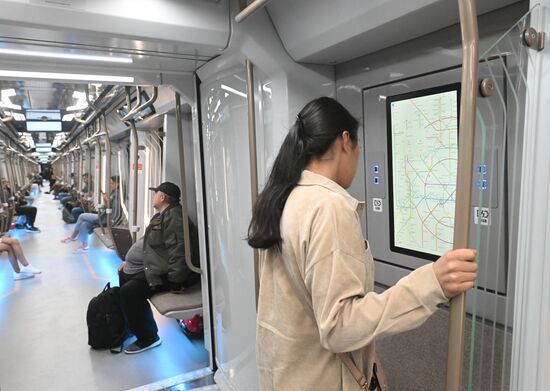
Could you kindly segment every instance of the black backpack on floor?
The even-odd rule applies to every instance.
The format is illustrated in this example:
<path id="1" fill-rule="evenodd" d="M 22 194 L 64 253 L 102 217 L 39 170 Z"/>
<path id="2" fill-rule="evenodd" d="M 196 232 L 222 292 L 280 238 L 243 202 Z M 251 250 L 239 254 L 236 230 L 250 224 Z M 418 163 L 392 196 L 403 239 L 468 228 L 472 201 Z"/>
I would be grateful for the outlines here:
<path id="1" fill-rule="evenodd" d="M 112 353 L 120 353 L 122 350 L 122 345 L 127 335 L 127 328 L 120 302 L 120 287 L 111 287 L 108 282 L 102 292 L 91 300 L 88 306 L 87 313 L 88 339 L 88 344 L 94 349 L 110 349 Z"/>

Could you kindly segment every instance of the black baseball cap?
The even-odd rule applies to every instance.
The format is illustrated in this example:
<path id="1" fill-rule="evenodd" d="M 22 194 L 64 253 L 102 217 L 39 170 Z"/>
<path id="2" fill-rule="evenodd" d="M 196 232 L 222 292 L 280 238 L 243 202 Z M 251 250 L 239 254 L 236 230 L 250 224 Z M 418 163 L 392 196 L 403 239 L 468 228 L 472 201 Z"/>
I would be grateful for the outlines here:
<path id="1" fill-rule="evenodd" d="M 178 186 L 173 183 L 169 182 L 164 182 L 155 188 L 152 187 L 148 189 L 158 192 L 159 191 L 169 196 L 179 200 L 181 196 L 181 192 Z"/>

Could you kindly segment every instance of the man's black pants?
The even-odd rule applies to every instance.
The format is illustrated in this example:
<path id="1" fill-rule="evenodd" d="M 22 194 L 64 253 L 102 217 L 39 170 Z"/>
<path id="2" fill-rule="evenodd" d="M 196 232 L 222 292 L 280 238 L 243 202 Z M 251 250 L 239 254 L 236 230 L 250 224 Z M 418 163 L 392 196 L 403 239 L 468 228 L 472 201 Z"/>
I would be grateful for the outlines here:
<path id="1" fill-rule="evenodd" d="M 160 286 L 154 290 L 149 286 L 144 272 L 133 274 L 127 274 L 120 270 L 119 278 L 121 305 L 130 330 L 137 338 L 141 342 L 148 343 L 157 339 L 158 328 L 154 319 L 152 311 L 147 299 L 160 292 L 168 290 L 167 286 Z"/>
<path id="2" fill-rule="evenodd" d="M 37 212 L 37 208 L 32 206 L 16 206 L 15 211 L 17 216 L 18 215 L 22 215 L 26 216 L 26 224 L 30 226 L 34 226 L 34 223 L 36 218 Z"/>

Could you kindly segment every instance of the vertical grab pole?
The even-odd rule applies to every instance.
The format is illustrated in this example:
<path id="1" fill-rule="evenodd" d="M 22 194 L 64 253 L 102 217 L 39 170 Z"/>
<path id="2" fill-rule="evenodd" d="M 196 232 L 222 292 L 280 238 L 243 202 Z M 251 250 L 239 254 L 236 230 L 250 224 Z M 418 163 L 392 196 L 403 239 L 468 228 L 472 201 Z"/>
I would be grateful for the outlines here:
<path id="1" fill-rule="evenodd" d="M 11 174 L 9 179 L 10 184 L 11 188 L 12 196 L 15 196 L 17 190 L 16 187 L 16 173 L 14 169 L 14 160 L 16 159 L 15 154 L 11 151 L 10 150 L 11 159 L 8 159 L 9 163 L 9 170 Z"/>
<path id="2" fill-rule="evenodd" d="M 69 158 L 67 154 L 67 152 L 65 152 L 64 155 L 64 180 L 65 184 L 69 184 L 70 180 L 69 167 Z"/>
<path id="3" fill-rule="evenodd" d="M 83 180 L 82 180 L 84 172 L 83 149 L 79 138 L 78 141 L 79 149 L 78 147 L 79 164 L 79 175 L 77 192 L 80 194 L 80 192 L 83 187 Z"/>
<path id="4" fill-rule="evenodd" d="M 203 270 L 193 265 L 191 257 L 189 225 L 187 200 L 186 181 L 185 160 L 183 138 L 183 134 L 181 112 L 181 98 L 179 93 L 175 93 L 176 105 L 176 112 L 177 134 L 180 168 L 180 176 L 182 195 L 182 214 L 184 233 L 184 243 L 185 261 L 188 268 L 195 273 L 201 274 Z"/>
<path id="5" fill-rule="evenodd" d="M 91 186 L 93 182 L 92 177 L 92 152 L 90 142 L 88 142 L 87 144 L 86 142 L 87 150 L 86 157 L 88 169 L 88 191 L 89 197 L 87 197 L 87 201 L 93 201 L 93 191 L 91 191 Z M 97 182 L 96 185 L 97 187 Z"/>
<path id="6" fill-rule="evenodd" d="M 258 195 L 257 153 L 256 134 L 255 105 L 254 77 L 253 70 L 253 65 L 251 61 L 246 60 L 247 91 L 248 121 L 249 154 L 250 168 L 251 192 L 251 204 L 253 209 L 256 202 Z M 254 260 L 255 294 L 256 304 L 257 306 L 259 291 L 259 251 L 255 248 L 253 251 Z"/>
<path id="7" fill-rule="evenodd" d="M 135 121 L 132 117 L 126 121 L 130 125 L 131 137 L 132 156 L 133 166 L 133 189 L 132 189 L 134 201 L 132 205 L 132 225 L 134 226 L 131 230 L 132 242 L 135 243 L 136 239 L 136 232 L 134 228 L 137 224 L 138 188 L 138 154 L 139 140 L 137 130 L 135 125 Z M 130 87 L 126 86 L 125 88 L 126 92 L 126 97 L 128 110 L 130 113 L 131 107 L 131 91 Z M 137 105 L 139 105 L 140 96 L 138 94 L 137 98 Z"/>
<path id="8" fill-rule="evenodd" d="M 9 176 L 7 164 L 7 160 L 8 161 L 6 148 L 4 145 L 3 148 L 2 147 L 3 152 L 0 156 L 0 166 L 3 166 L 7 177 L 10 177 Z M 2 198 L 1 200 L 2 204 L 7 204 L 9 196 L 6 192 L 6 190 L 3 184 L 0 184 L 0 193 Z M 7 205 L 2 205 L 3 208 Z"/>
<path id="9" fill-rule="evenodd" d="M 471 210 L 471 200 L 473 173 L 473 165 L 476 119 L 476 104 L 478 80 L 478 47 L 479 41 L 475 0 L 459 0 L 459 8 L 461 28 L 463 61 L 462 72 L 459 132 L 458 165 L 455 212 L 454 249 L 468 247 Z M 450 312 L 446 383 L 446 391 L 461 391 L 462 365 L 464 346 L 465 294 L 462 294 L 452 299 Z"/>
<path id="10" fill-rule="evenodd" d="M 100 137 L 96 138 L 98 150 L 97 154 L 97 158 L 96 167 L 98 167 L 98 198 L 98 204 L 102 204 L 103 203 L 101 194 L 103 181 L 102 170 L 102 157 L 101 142 L 99 138 Z"/>
<path id="11" fill-rule="evenodd" d="M 101 133 L 101 121 L 98 115 L 96 122 L 96 136 L 91 136 L 96 139 L 97 143 L 99 160 L 99 164 L 97 165 L 99 169 L 99 181 L 98 179 L 100 185 L 98 195 L 98 204 L 103 205 L 104 209 L 108 208 L 108 206 L 103 204 L 103 199 L 101 191 L 101 185 L 103 181 L 103 168 L 102 153 L 101 138 L 99 134 Z M 99 207 L 97 211 L 98 216 L 98 220 L 101 231 L 104 236 L 105 233 L 104 226 L 101 217 L 101 211 Z M 106 188 L 107 192 L 104 192 L 109 195 L 109 177 L 107 177 L 107 183 Z M 107 197 L 107 205 L 108 203 L 109 197 Z M 107 220 L 109 220 L 110 216 L 107 216 Z"/>
<path id="12" fill-rule="evenodd" d="M 111 142 L 109 136 L 105 114 L 103 113 L 99 118 L 99 122 L 103 117 L 103 126 L 105 134 L 105 144 L 106 166 L 106 177 L 109 184 L 110 184 L 110 180 L 112 172 L 111 161 Z M 106 209 L 107 221 L 106 223 L 109 234 L 112 234 L 111 227 L 111 214 L 110 195 L 106 200 Z M 121 196 L 119 193 L 119 202 Z"/>

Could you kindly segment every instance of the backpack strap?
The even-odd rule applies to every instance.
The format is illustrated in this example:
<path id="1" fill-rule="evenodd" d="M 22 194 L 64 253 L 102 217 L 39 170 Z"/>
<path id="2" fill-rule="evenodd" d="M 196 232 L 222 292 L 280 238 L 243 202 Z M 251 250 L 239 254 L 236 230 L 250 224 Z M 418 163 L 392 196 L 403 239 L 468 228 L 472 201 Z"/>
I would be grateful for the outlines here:
<path id="1" fill-rule="evenodd" d="M 110 347 L 109 349 L 112 354 L 118 354 L 122 352 L 124 348 L 124 340 L 127 333 L 127 332 L 126 328 L 122 333 L 118 339 L 122 340 L 119 346 Z"/>
<path id="2" fill-rule="evenodd" d="M 123 351 L 124 347 L 124 343 L 121 343 L 120 346 L 116 347 L 112 347 L 109 349 L 112 354 L 119 354 Z"/>

